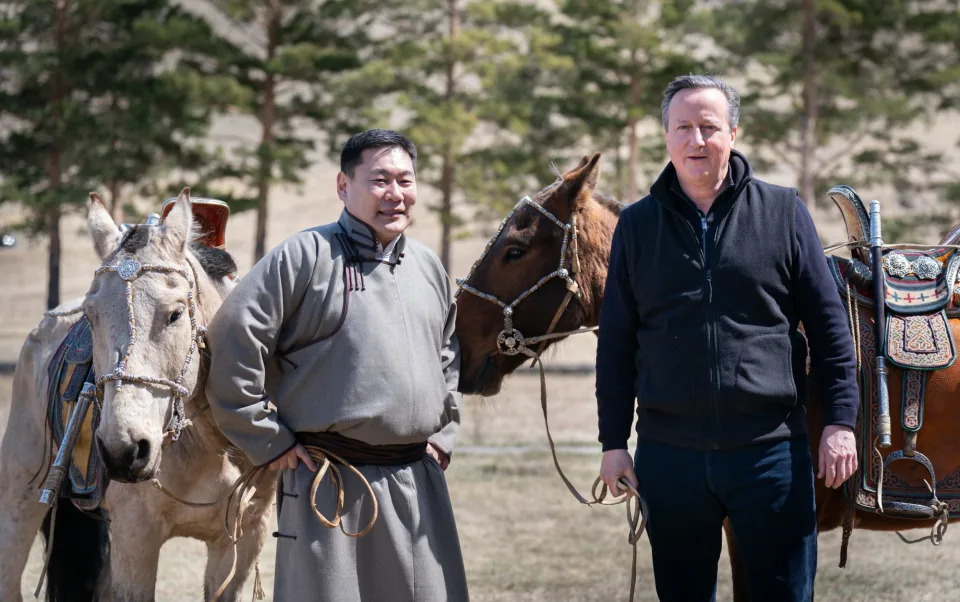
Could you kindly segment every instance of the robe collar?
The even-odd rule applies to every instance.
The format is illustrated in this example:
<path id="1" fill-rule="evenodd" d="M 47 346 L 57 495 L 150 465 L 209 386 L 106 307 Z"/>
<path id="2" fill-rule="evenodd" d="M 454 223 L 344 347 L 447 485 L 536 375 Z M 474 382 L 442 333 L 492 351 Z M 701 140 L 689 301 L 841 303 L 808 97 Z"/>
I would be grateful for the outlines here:
<path id="1" fill-rule="evenodd" d="M 397 264 L 402 256 L 406 241 L 406 235 L 402 233 L 385 247 L 379 241 L 374 230 L 367 224 L 360 220 L 344 209 L 341 214 L 338 223 L 347 237 L 353 248 L 354 254 L 364 261 L 376 261 Z"/>

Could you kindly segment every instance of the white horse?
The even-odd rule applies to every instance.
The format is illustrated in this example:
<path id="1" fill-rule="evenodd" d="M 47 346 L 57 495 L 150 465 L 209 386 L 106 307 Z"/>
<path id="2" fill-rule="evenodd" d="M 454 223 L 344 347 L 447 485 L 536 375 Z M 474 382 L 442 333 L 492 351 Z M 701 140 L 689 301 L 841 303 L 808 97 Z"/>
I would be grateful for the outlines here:
<path id="1" fill-rule="evenodd" d="M 71 327 L 85 314 L 93 326 L 93 365 L 100 382 L 101 419 L 95 435 L 111 480 L 103 503 L 109 522 L 87 516 L 62 499 L 56 517 L 47 588 L 50 599 L 153 600 L 160 548 L 170 537 L 197 537 L 208 545 L 203 598 L 209 601 L 234 572 L 219 600 L 236 600 L 259 556 L 271 516 L 276 488 L 272 475 L 263 474 L 251 489 L 241 525 L 243 535 L 235 546 L 225 529 L 226 495 L 239 476 L 252 468 L 246 456 L 230 445 L 213 422 L 203 391 L 207 363 L 202 347 L 203 326 L 210 321 L 230 289 L 236 266 L 228 253 L 195 244 L 189 189 L 184 189 L 162 226 L 136 226 L 122 234 L 97 196 L 92 194 L 87 221 L 96 251 L 103 261 L 84 300 L 58 307 L 57 315 L 46 316 L 29 335 L 21 351 L 15 372 L 10 416 L 0 449 L 0 601 L 21 601 L 21 577 L 32 542 L 49 508 L 38 502 L 39 486 L 34 477 L 52 462 L 54 452 L 47 443 L 46 402 L 48 364 Z M 169 497 L 151 482 L 154 478 L 179 499 L 197 502 L 220 501 L 209 507 L 190 507 Z"/>

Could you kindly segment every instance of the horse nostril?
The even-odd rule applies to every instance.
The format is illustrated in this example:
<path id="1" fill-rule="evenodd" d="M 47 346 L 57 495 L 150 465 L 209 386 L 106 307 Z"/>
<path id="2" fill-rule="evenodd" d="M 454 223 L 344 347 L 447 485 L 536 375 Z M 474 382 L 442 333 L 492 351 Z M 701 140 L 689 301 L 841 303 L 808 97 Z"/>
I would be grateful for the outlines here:
<path id="1" fill-rule="evenodd" d="M 135 462 L 139 464 L 146 464 L 149 459 L 151 446 L 149 441 L 145 439 L 140 439 L 137 444 L 137 450 L 135 458 Z"/>

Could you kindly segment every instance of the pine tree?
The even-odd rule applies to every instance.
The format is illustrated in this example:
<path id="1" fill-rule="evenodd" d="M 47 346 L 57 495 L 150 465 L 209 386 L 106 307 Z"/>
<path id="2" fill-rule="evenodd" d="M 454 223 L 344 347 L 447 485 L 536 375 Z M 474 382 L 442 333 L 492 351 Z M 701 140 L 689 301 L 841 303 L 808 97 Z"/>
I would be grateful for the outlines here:
<path id="1" fill-rule="evenodd" d="M 367 29 L 375 14 L 375 4 L 367 0 L 229 0 L 215 4 L 236 35 L 224 39 L 232 39 L 233 54 L 222 58 L 223 69 L 246 91 L 246 102 L 235 106 L 234 110 L 254 116 L 260 125 L 259 139 L 254 145 L 242 145 L 226 155 L 220 165 L 203 173 L 203 179 L 242 183 L 238 192 L 221 195 L 238 209 L 253 206 L 257 211 L 254 262 L 265 253 L 268 208 L 271 190 L 276 183 L 297 184 L 308 165 L 317 140 L 316 131 L 339 131 L 355 124 L 350 111 L 362 112 L 367 99 L 353 99 L 356 105 L 335 93 L 341 79 L 360 66 L 358 51 L 368 45 Z"/>
<path id="2" fill-rule="evenodd" d="M 683 44 L 685 16 L 693 3 L 682 0 L 611 0 L 607 2 L 593 2 L 589 0 L 562 0 L 556 28 L 562 43 L 557 51 L 571 58 L 577 67 L 574 78 L 567 84 L 568 100 L 562 108 L 564 114 L 577 123 L 594 150 L 606 151 L 614 156 L 617 169 L 618 196 L 632 202 L 638 198 L 638 170 L 645 165 L 659 171 L 664 155 L 660 109 L 660 100 L 663 89 L 675 76 L 692 71 L 703 71 L 704 67 Z M 625 159 L 620 152 L 624 147 L 627 153 Z M 643 129 L 651 133 L 644 137 Z"/>
<path id="3" fill-rule="evenodd" d="M 120 217 L 120 199 L 147 183 L 167 166 L 198 160 L 200 155 L 190 147 L 190 140 L 204 132 L 214 101 L 229 97 L 229 83 L 204 71 L 203 51 L 213 37 L 207 26 L 164 0 L 58 0 L 54 2 L 0 1 L 0 79 L 6 83 L 0 89 L 0 201 L 19 201 L 29 211 L 24 227 L 49 239 L 47 307 L 59 304 L 60 244 L 60 220 L 63 214 L 85 203 L 88 191 L 105 187 L 115 216 Z"/>
<path id="4" fill-rule="evenodd" d="M 795 172 L 801 196 L 809 205 L 819 201 L 828 183 L 842 181 L 854 185 L 887 183 L 906 196 L 916 196 L 936 184 L 927 176 L 941 164 L 941 155 L 908 131 L 909 126 L 921 124 L 940 109 L 956 105 L 958 81 L 956 26 L 951 30 L 944 24 L 956 21 L 957 1 L 933 2 L 902 0 L 880 4 L 864 0 L 736 0 L 717 7 L 711 20 L 716 43 L 727 51 L 729 72 L 744 74 L 742 123 L 755 147 L 752 157 L 759 165 L 783 165 Z"/>
<path id="5" fill-rule="evenodd" d="M 349 95 L 364 94 L 396 101 L 397 110 L 367 113 L 369 120 L 392 123 L 411 137 L 419 149 L 418 179 L 437 191 L 440 200 L 430 208 L 438 212 L 442 230 L 439 256 L 445 267 L 450 270 L 450 247 L 457 230 L 472 210 L 484 215 L 501 211 L 549 173 L 549 164 L 561 141 L 562 130 L 550 121 L 555 112 L 556 93 L 549 84 L 558 74 L 573 67 L 569 60 L 555 57 L 550 51 L 556 42 L 542 25 L 549 21 L 549 14 L 528 3 L 499 0 L 412 0 L 380 12 L 378 23 L 380 33 L 365 61 L 365 67 L 351 83 Z M 470 204 L 472 209 L 457 206 Z"/>

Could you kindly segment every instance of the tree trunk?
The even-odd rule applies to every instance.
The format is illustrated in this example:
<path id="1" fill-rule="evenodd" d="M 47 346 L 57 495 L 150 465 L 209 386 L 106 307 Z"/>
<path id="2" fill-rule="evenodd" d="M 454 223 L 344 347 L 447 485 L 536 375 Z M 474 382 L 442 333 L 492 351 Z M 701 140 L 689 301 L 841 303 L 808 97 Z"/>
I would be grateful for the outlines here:
<path id="1" fill-rule="evenodd" d="M 48 257 L 48 280 L 47 309 L 52 309 L 60 304 L 60 263 L 61 259 L 60 212 L 62 179 L 61 166 L 61 140 L 57 137 L 53 142 L 49 162 L 47 166 L 51 195 L 48 206 L 43 209 L 47 236 L 49 240 Z M 62 104 L 65 94 L 62 73 L 62 61 L 58 61 L 51 79 L 50 100 L 53 105 L 53 115 L 58 129 L 63 120 Z M 58 0 L 55 4 L 57 24 L 55 35 L 55 46 L 59 57 L 64 51 L 67 22 L 68 0 Z"/>
<path id="2" fill-rule="evenodd" d="M 48 284 L 47 309 L 52 309 L 60 304 L 60 272 L 61 250 L 60 221 L 61 213 L 58 205 L 47 209 L 45 219 L 46 231 L 49 241 L 48 264 Z"/>
<path id="3" fill-rule="evenodd" d="M 257 178 L 257 214 L 254 262 L 259 261 L 265 253 L 268 208 L 274 152 L 272 147 L 274 139 L 275 117 L 275 95 L 276 79 L 274 74 L 268 71 L 265 76 L 262 92 L 262 104 L 260 116 L 262 135 L 258 150 L 259 168 Z M 281 10 L 277 2 L 273 0 L 270 4 L 267 26 L 267 63 L 274 58 L 278 44 Z"/>
<path id="4" fill-rule="evenodd" d="M 818 119 L 818 92 L 815 56 L 816 32 L 816 13 L 814 0 L 803 0 L 802 7 L 804 20 L 802 45 L 803 61 L 803 123 L 801 146 L 801 171 L 799 179 L 800 193 L 802 199 L 812 211 L 816 206 L 816 191 L 815 187 L 816 173 L 815 159 L 817 148 L 816 130 Z"/>
<path id="5" fill-rule="evenodd" d="M 440 210 L 441 234 L 440 257 L 445 270 L 449 273 L 451 269 L 451 247 L 452 231 L 454 224 L 452 207 L 456 166 L 456 151 L 453 140 L 448 137 L 444 150 L 442 167 L 441 184 L 441 197 Z M 456 94 L 456 56 L 450 56 L 446 68 L 446 82 L 445 99 L 450 110 Z M 449 24 L 449 39 L 452 43 L 458 38 L 460 25 L 460 14 L 457 0 L 448 0 Z"/>

